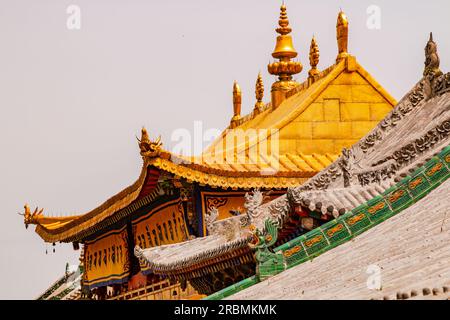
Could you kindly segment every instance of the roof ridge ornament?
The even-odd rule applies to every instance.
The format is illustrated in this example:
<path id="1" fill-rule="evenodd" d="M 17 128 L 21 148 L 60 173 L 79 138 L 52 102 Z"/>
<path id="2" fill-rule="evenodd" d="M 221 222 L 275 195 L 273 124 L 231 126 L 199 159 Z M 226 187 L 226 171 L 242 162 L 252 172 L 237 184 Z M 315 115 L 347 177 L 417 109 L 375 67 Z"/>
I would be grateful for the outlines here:
<path id="1" fill-rule="evenodd" d="M 28 228 L 29 224 L 39 224 L 39 218 L 42 218 L 43 216 L 43 210 L 45 209 L 41 208 L 40 211 L 37 206 L 34 211 L 35 212 L 31 212 L 31 211 L 28 204 L 25 204 L 24 207 L 24 214 L 20 213 L 18 214 L 24 216 L 24 223 L 26 228 Z"/>
<path id="2" fill-rule="evenodd" d="M 281 35 L 285 35 L 289 34 L 292 30 L 293 29 L 289 26 L 289 22 L 288 17 L 286 11 L 286 7 L 284 3 L 284 1 L 280 9 L 280 17 L 278 22 L 279 24 L 279 28 L 275 29 L 277 30 L 275 31 Z"/>
<path id="3" fill-rule="evenodd" d="M 426 77 L 426 76 L 430 76 L 437 77 L 443 74 L 442 73 L 442 72 L 439 67 L 440 67 L 440 59 L 438 55 L 437 49 L 437 45 L 434 41 L 432 32 L 430 32 L 430 36 L 426 46 L 425 49 L 425 66 L 423 75 Z"/>
<path id="4" fill-rule="evenodd" d="M 256 115 L 262 112 L 263 110 L 264 104 L 262 100 L 263 100 L 264 92 L 264 86 L 261 74 L 259 71 L 257 78 L 255 86 L 255 96 L 257 101 L 256 102 L 254 108 L 254 114 Z"/>
<path id="5" fill-rule="evenodd" d="M 289 21 L 287 16 L 285 3 L 283 3 L 280 9 L 279 27 L 275 29 L 279 36 L 277 36 L 275 48 L 271 56 L 279 61 L 273 63 L 269 63 L 268 67 L 268 71 L 270 74 L 278 76 L 278 81 L 273 84 L 271 89 L 272 97 L 272 105 L 275 109 L 285 98 L 286 92 L 299 84 L 292 80 L 292 75 L 300 73 L 303 68 L 302 64 L 298 61 L 292 61 L 291 59 L 296 58 L 298 54 L 293 45 L 291 34 L 292 29 L 289 25 Z"/>
<path id="6" fill-rule="evenodd" d="M 309 77 L 310 80 L 311 78 L 311 83 L 315 81 L 319 73 L 317 66 L 319 62 L 320 54 L 319 48 L 316 39 L 314 35 L 313 36 L 311 42 L 309 55 L 309 59 L 311 68 L 308 73 Z"/>
<path id="7" fill-rule="evenodd" d="M 337 63 L 348 56 L 348 25 L 349 25 L 347 17 L 343 11 L 341 9 L 338 15 L 336 27 L 336 36 L 338 48 L 338 55 L 336 61 Z"/>
<path id="8" fill-rule="evenodd" d="M 233 116 L 230 124 L 231 128 L 234 128 L 239 125 L 239 123 L 241 119 L 241 111 L 242 95 L 240 87 L 236 80 L 235 79 L 233 86 Z"/>
<path id="9" fill-rule="evenodd" d="M 256 250 L 255 257 L 257 262 L 256 271 L 256 275 L 260 281 L 263 281 L 283 271 L 284 271 L 284 260 L 282 254 L 270 252 L 269 248 L 275 244 L 278 239 L 278 229 L 279 223 L 268 218 L 265 221 L 263 230 L 255 229 L 252 233 L 252 240 L 249 244 L 250 247 Z"/>
<path id="10" fill-rule="evenodd" d="M 151 158 L 159 156 L 161 152 L 162 148 L 161 136 L 158 137 L 155 141 L 151 141 L 149 137 L 148 133 L 145 127 L 142 127 L 141 132 L 141 139 L 140 139 L 136 137 L 139 142 L 140 154 L 144 157 L 151 157 Z"/>

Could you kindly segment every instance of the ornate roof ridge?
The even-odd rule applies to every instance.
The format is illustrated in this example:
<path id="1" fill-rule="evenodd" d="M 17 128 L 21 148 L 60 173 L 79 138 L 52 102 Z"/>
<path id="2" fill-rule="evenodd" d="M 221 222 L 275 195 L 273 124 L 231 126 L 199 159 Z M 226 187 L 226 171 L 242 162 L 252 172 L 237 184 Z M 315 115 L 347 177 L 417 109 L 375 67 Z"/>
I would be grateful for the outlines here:
<path id="1" fill-rule="evenodd" d="M 264 104 L 259 113 L 253 110 L 246 115 L 241 117 L 239 121 L 239 125 L 236 128 L 255 118 L 259 115 L 264 113 L 268 110 L 272 111 L 273 110 L 271 101 Z M 285 94 L 287 99 L 298 93 L 302 92 L 308 89 L 313 84 L 307 78 Z M 335 67 L 339 64 L 336 63 L 321 71 L 317 75 L 316 81 L 320 80 L 327 76 L 328 74 L 332 72 Z M 225 129 L 231 129 L 231 126 L 230 126 Z"/>
<path id="2" fill-rule="evenodd" d="M 152 259 L 148 259 L 145 255 L 149 255 L 153 251 L 158 250 L 158 247 L 154 247 L 146 249 L 142 249 L 138 246 L 135 247 L 134 252 L 136 257 L 140 259 L 140 261 L 144 263 L 154 272 L 161 272 L 169 270 L 181 270 L 209 259 L 212 259 L 226 253 L 230 253 L 230 251 L 238 250 L 247 246 L 251 239 L 251 235 L 247 237 L 241 237 L 230 241 L 226 241 L 218 246 L 212 248 L 205 251 L 196 252 L 188 257 L 182 257 L 170 262 L 156 262 Z M 196 242 L 209 240 L 209 237 L 212 239 L 220 239 L 221 237 L 217 235 L 212 235 L 206 237 L 198 238 L 188 241 Z M 164 247 L 174 248 L 182 246 L 186 244 L 186 242 L 171 244 Z"/>

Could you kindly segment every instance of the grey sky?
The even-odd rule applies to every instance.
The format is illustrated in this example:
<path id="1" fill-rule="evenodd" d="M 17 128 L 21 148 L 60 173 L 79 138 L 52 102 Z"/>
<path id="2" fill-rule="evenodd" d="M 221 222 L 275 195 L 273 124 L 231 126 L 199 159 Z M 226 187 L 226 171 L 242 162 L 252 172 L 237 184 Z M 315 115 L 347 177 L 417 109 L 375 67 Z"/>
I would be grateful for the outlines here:
<path id="1" fill-rule="evenodd" d="M 262 72 L 268 100 L 271 83 L 275 80 L 266 71 L 275 43 L 275 28 L 278 20 L 280 1 L 256 0 L 199 1 L 75 0 L 0 0 L 0 195 L 1 199 L 0 268 L 2 279 L 0 298 L 34 298 L 64 272 L 65 262 L 76 263 L 80 252 L 74 252 L 71 245 L 57 245 L 55 255 L 50 245 L 45 255 L 46 246 L 30 227 L 26 232 L 21 218 L 17 215 L 24 203 L 45 208 L 47 214 L 71 214 L 90 210 L 134 181 L 140 172 L 141 162 L 135 138 L 143 124 L 152 136 L 160 134 L 167 149 L 174 145 L 169 138 L 174 129 L 181 128 L 192 130 L 194 120 L 202 120 L 204 128 L 225 128 L 232 115 L 231 91 L 233 79 L 239 81 L 243 94 L 243 113 L 250 112 L 254 103 L 254 85 L 258 71 Z M 423 51 L 429 31 L 433 31 L 440 53 L 442 70 L 450 70 L 450 29 L 448 20 L 449 0 L 407 1 L 348 0 L 294 1 L 286 1 L 295 45 L 305 69 L 297 78 L 302 81 L 307 75 L 310 38 L 315 33 L 321 52 L 319 67 L 323 69 L 332 64 L 337 54 L 335 35 L 336 16 L 341 6 L 350 20 L 349 50 L 359 61 L 395 98 L 399 99 L 421 76 L 424 58 Z M 66 27 L 66 9 L 71 3 L 81 7 L 81 30 L 69 31 Z M 373 3 L 381 8 L 381 30 L 368 30 L 366 8 Z"/>

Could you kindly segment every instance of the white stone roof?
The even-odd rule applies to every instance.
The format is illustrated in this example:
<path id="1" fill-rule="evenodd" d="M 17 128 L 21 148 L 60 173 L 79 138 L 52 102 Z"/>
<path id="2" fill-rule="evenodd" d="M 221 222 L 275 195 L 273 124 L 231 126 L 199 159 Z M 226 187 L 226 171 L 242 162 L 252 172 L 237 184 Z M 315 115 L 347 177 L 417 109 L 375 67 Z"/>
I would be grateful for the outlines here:
<path id="1" fill-rule="evenodd" d="M 310 261 L 287 270 L 267 280 L 227 298 L 230 299 L 405 299 L 409 298 L 420 299 L 449 299 L 450 292 L 450 180 L 448 180 L 420 201 L 397 215 L 360 235 L 352 240 Z M 367 272 L 370 265 L 372 271 L 379 267 L 381 278 L 381 290 L 369 289 L 367 285 L 370 276 Z"/>

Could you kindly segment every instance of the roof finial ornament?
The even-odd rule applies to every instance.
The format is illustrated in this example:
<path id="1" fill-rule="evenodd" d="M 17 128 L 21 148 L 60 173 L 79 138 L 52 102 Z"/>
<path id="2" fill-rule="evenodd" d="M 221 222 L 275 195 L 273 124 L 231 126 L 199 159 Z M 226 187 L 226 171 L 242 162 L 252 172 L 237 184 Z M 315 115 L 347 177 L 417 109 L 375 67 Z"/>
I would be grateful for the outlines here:
<path id="1" fill-rule="evenodd" d="M 289 22 L 288 17 L 286 11 L 286 7 L 283 0 L 283 2 L 282 5 L 280 9 L 280 17 L 278 22 L 279 24 L 279 28 L 276 29 L 276 32 L 282 35 L 285 35 L 289 34 L 292 30 L 293 29 L 289 26 Z"/>
<path id="2" fill-rule="evenodd" d="M 141 132 L 141 139 L 137 138 L 139 142 L 140 153 L 144 158 L 144 156 L 149 157 L 156 157 L 160 155 L 162 147 L 161 136 L 158 137 L 155 141 L 151 141 L 145 127 L 142 127 Z"/>
<path id="3" fill-rule="evenodd" d="M 25 204 L 24 207 L 24 214 L 20 213 L 18 214 L 24 216 L 24 223 L 26 228 L 28 228 L 29 224 L 39 224 L 39 220 L 43 217 L 43 209 L 42 207 L 39 211 L 38 207 L 35 208 L 34 212 L 31 212 L 30 208 L 29 208 L 28 204 Z"/>
<path id="4" fill-rule="evenodd" d="M 311 68 L 308 73 L 309 77 L 310 80 L 311 78 L 311 82 L 314 82 L 316 77 L 319 73 L 319 71 L 317 68 L 319 61 L 320 54 L 319 49 L 315 36 L 313 36 L 311 41 L 309 57 L 310 64 Z"/>
<path id="5" fill-rule="evenodd" d="M 238 81 L 234 81 L 233 88 L 233 117 L 231 121 L 231 126 L 232 128 L 236 127 L 239 123 L 238 123 L 241 118 L 241 108 L 242 96 L 240 87 L 237 82 Z"/>
<path id="6" fill-rule="evenodd" d="M 430 32 L 430 37 L 425 48 L 425 56 L 426 58 L 425 63 L 425 67 L 423 75 L 426 76 L 440 76 L 442 73 L 439 67 L 440 65 L 440 59 L 437 52 L 437 45 L 434 41 L 432 32 Z"/>
<path id="7" fill-rule="evenodd" d="M 264 86 L 262 78 L 260 71 L 259 73 L 256 81 L 255 90 L 256 102 L 254 107 L 254 111 L 255 115 L 260 113 L 263 110 L 264 104 L 262 100 L 264 95 Z"/>
<path id="8" fill-rule="evenodd" d="M 290 60 L 298 56 L 298 54 L 293 46 L 292 38 L 290 34 L 292 30 L 289 24 L 289 21 L 287 16 L 286 7 L 283 3 L 280 9 L 280 17 L 278 23 L 279 27 L 275 29 L 279 36 L 277 36 L 275 49 L 272 54 L 273 58 L 278 59 L 280 62 L 269 63 L 268 67 L 268 71 L 270 74 L 278 76 L 278 81 L 273 84 L 271 89 L 272 97 L 272 107 L 275 108 L 285 99 L 285 93 L 294 87 L 298 84 L 292 80 L 292 75 L 302 72 L 302 63 Z"/>
<path id="9" fill-rule="evenodd" d="M 345 14 L 341 9 L 338 15 L 336 27 L 337 36 L 338 51 L 338 55 L 336 61 L 337 62 L 341 61 L 343 59 L 348 56 L 348 20 Z"/>

